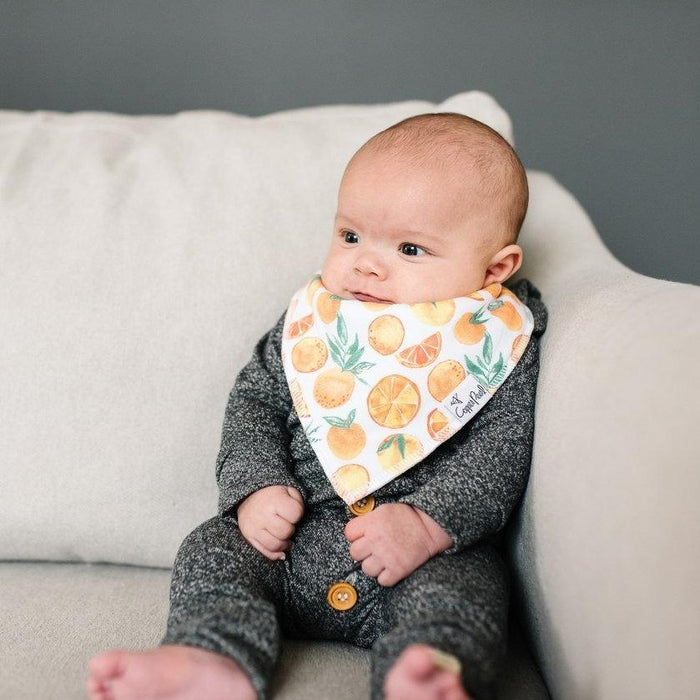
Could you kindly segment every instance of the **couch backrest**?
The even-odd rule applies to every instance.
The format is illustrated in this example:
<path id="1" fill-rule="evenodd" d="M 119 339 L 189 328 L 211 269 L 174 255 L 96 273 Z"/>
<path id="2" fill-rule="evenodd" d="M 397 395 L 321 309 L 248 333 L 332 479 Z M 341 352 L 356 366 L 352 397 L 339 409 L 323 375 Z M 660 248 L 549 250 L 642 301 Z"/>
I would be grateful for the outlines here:
<path id="1" fill-rule="evenodd" d="M 372 134 L 408 116 L 429 111 L 458 111 L 479 118 L 512 139 L 509 117 L 488 95 L 474 92 L 454 96 L 439 105 L 418 101 L 369 106 L 330 106 L 285 112 L 254 118 L 209 110 L 140 117 L 103 113 L 0 112 L 0 230 L 1 234 L 0 319 L 0 558 L 98 561 L 171 566 L 179 543 L 190 530 L 217 511 L 214 468 L 227 396 L 238 370 L 250 357 L 256 340 L 280 317 L 292 292 L 321 264 L 329 243 L 339 181 L 348 158 Z"/>

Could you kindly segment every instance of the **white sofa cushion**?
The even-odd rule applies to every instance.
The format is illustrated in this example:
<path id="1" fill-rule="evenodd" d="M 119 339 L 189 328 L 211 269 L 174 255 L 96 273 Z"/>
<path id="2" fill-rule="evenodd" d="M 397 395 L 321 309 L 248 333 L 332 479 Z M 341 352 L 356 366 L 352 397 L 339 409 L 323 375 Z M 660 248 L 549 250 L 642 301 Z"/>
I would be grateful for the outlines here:
<path id="1" fill-rule="evenodd" d="M 217 511 L 214 469 L 226 399 L 238 370 L 250 357 L 256 339 L 277 320 L 293 290 L 322 262 L 329 241 L 339 180 L 348 158 L 370 135 L 410 115 L 431 111 L 460 111 L 486 122 L 512 141 L 510 118 L 488 95 L 470 91 L 437 104 L 415 101 L 384 105 L 316 107 L 253 118 L 216 111 L 191 111 L 169 116 L 136 117 L 113 114 L 0 111 L 0 330 L 0 558 L 109 562 L 169 566 L 184 535 Z"/>

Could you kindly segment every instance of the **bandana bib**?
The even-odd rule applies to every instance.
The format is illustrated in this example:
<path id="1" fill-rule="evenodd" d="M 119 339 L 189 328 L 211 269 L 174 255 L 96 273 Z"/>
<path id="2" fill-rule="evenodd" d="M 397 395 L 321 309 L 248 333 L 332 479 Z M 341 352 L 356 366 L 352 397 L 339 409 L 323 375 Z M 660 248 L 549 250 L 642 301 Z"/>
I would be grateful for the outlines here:
<path id="1" fill-rule="evenodd" d="M 282 345 L 282 360 L 293 403 L 306 434 L 335 491 L 348 505 L 366 496 L 419 462 L 477 414 L 515 367 L 529 342 L 534 323 L 531 311 L 510 290 L 496 283 L 467 296 L 433 302 L 415 303 L 373 303 L 339 297 L 327 291 L 318 275 L 293 295 L 285 317 Z"/>

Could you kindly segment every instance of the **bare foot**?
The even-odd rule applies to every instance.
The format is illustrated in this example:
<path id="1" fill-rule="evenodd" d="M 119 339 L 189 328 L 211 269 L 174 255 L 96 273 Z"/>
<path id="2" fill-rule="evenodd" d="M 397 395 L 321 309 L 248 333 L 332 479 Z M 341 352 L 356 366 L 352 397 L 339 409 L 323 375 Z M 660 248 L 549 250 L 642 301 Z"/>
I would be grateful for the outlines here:
<path id="1" fill-rule="evenodd" d="M 385 700 L 471 700 L 462 685 L 460 675 L 456 668 L 449 670 L 436 658 L 434 649 L 424 644 L 412 644 L 404 650 L 386 674 L 384 685 Z"/>
<path id="2" fill-rule="evenodd" d="M 152 698 L 180 700 L 229 700 L 233 698 L 244 700 L 254 700 L 258 697 L 247 674 L 231 659 L 202 649 L 181 645 L 168 645 L 141 652 L 134 652 L 119 650 L 107 652 L 93 657 L 90 662 L 91 675 L 86 684 L 90 700 L 144 700 Z"/>

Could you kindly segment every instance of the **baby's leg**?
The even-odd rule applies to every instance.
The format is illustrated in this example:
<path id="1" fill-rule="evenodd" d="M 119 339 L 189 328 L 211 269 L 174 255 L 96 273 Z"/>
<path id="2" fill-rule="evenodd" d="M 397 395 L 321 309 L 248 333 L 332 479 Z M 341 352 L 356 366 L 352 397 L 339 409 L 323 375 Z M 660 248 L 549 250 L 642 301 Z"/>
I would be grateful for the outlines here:
<path id="1" fill-rule="evenodd" d="M 382 628 L 388 631 L 374 644 L 372 663 L 372 698 L 434 698 L 450 697 L 475 700 L 485 700 L 491 697 L 495 678 L 506 651 L 508 599 L 508 574 L 498 552 L 489 545 L 480 545 L 456 554 L 440 555 L 430 560 L 406 579 L 387 591 Z M 461 666 L 460 672 L 445 670 L 440 658 L 436 659 L 428 647 L 455 656 Z"/>
<path id="2" fill-rule="evenodd" d="M 193 531 L 181 545 L 173 569 L 170 593 L 170 610 L 166 633 L 159 647 L 147 652 L 111 652 L 95 658 L 91 663 L 93 674 L 87 686 L 94 700 L 144 697 L 148 694 L 175 698 L 264 697 L 279 654 L 279 628 L 276 613 L 284 587 L 283 562 L 268 560 L 245 540 L 232 519 L 216 517 L 206 522 Z"/>

